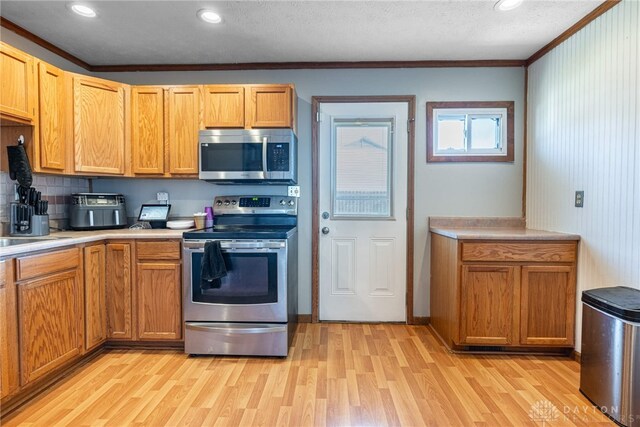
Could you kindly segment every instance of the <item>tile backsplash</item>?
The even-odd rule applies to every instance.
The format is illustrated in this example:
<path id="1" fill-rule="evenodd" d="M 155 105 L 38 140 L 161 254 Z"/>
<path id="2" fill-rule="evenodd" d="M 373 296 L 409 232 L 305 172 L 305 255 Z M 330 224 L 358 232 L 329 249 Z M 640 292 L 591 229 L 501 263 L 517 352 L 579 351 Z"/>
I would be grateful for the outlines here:
<path id="1" fill-rule="evenodd" d="M 45 175 L 34 174 L 32 186 L 42 193 L 42 200 L 49 200 L 49 216 L 53 226 L 66 228 L 69 216 L 69 207 L 71 203 L 71 193 L 90 192 L 90 183 L 89 179 L 84 178 L 49 176 Z M 9 223 L 9 211 L 10 203 L 14 201 L 15 193 L 14 189 L 15 181 L 11 180 L 8 173 L 4 172 L 0 172 L 0 222 L 5 223 Z"/>

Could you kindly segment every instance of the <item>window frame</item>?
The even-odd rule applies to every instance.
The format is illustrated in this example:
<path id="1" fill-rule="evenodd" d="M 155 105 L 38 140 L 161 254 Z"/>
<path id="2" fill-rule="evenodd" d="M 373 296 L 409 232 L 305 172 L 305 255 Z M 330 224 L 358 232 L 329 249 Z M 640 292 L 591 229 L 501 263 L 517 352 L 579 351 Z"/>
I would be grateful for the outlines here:
<path id="1" fill-rule="evenodd" d="M 470 101 L 466 102 L 426 102 L 427 132 L 427 163 L 452 162 L 514 162 L 514 101 Z M 436 146 L 434 139 L 437 129 L 437 123 L 435 123 L 438 114 L 443 115 L 449 114 L 454 115 L 472 115 L 481 114 L 483 109 L 487 113 L 491 114 L 495 113 L 499 109 L 506 110 L 506 119 L 500 126 L 506 126 L 505 132 L 506 136 L 506 144 L 503 140 L 503 146 L 506 151 L 506 154 L 482 153 L 480 150 L 474 154 L 467 152 L 459 154 L 449 153 L 437 154 L 434 150 Z M 450 112 L 446 111 L 441 112 L 438 110 L 451 110 Z"/>

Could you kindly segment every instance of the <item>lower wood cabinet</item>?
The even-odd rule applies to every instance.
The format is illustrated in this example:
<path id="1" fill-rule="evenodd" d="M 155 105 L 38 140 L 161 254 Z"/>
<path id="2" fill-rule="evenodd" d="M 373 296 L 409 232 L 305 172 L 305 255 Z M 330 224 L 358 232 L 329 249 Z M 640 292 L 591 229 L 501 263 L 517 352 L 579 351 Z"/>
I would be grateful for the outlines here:
<path id="1" fill-rule="evenodd" d="M 465 344 L 492 345 L 509 345 L 514 343 L 513 323 L 514 317 L 514 306 L 516 294 L 516 268 L 512 267 L 464 265 L 462 269 L 462 277 L 460 297 L 460 343 Z"/>
<path id="2" fill-rule="evenodd" d="M 47 254 L 18 258 L 17 277 L 25 279 L 18 282 L 19 338 L 21 385 L 25 385 L 57 368 L 82 353 L 84 328 L 83 322 L 84 306 L 83 302 L 82 269 L 80 250 L 76 248 Z M 37 264 L 39 274 L 31 277 Z M 63 263 L 57 261 L 67 260 Z"/>
<path id="3" fill-rule="evenodd" d="M 136 267 L 137 271 L 138 301 L 138 338 L 142 340 L 175 340 L 181 338 L 182 325 L 181 306 L 181 266 L 179 262 L 167 262 L 159 263 L 139 262 Z"/>
<path id="4" fill-rule="evenodd" d="M 133 289 L 132 285 L 133 261 L 132 257 L 134 244 L 133 242 L 127 242 L 125 243 L 107 243 L 106 248 L 106 304 L 107 326 L 107 336 L 109 339 L 126 340 L 131 340 L 135 338 L 133 327 L 134 323 L 133 314 Z"/>
<path id="5" fill-rule="evenodd" d="M 89 351 L 102 344 L 107 339 L 106 312 L 106 299 L 105 256 L 106 251 L 104 244 L 89 246 L 84 248 L 84 275 L 85 313 L 85 350 Z"/>
<path id="6" fill-rule="evenodd" d="M 497 241 L 468 243 L 432 233 L 431 258 L 431 325 L 449 347 L 466 346 L 530 347 L 573 347 L 574 341 L 576 290 L 576 273 L 577 243 L 573 241 L 557 242 L 507 242 Z"/>
<path id="7" fill-rule="evenodd" d="M 0 260 L 0 398 L 4 398 L 11 395 L 18 389 L 19 385 L 18 344 L 17 330 L 16 291 L 14 279 L 14 267 L 12 258 L 7 260 Z"/>

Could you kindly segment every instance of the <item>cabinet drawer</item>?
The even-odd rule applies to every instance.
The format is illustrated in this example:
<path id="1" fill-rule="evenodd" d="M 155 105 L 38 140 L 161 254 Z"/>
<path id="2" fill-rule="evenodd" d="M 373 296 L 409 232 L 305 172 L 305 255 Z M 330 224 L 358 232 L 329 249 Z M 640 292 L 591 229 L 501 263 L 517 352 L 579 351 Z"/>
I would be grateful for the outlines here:
<path id="1" fill-rule="evenodd" d="M 149 260 L 180 260 L 180 240 L 171 240 L 169 241 L 160 241 L 138 242 L 136 248 L 137 259 L 142 260 L 148 259 Z"/>
<path id="2" fill-rule="evenodd" d="M 489 243 L 486 242 L 482 243 L 462 243 L 462 261 L 508 261 L 531 262 L 574 262 L 576 259 L 576 243 L 570 243 Z"/>
<path id="3" fill-rule="evenodd" d="M 17 259 L 17 280 L 23 280 L 47 275 L 56 272 L 72 269 L 76 269 L 80 264 L 80 253 L 78 248 L 72 248 L 55 252 L 38 255 L 23 257 Z"/>

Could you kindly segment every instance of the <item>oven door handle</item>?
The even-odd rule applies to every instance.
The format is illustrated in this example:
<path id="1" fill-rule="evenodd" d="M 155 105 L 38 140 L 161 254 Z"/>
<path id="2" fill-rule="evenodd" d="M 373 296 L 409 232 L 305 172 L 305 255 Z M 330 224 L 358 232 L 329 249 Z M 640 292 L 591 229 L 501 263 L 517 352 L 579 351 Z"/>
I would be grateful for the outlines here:
<path id="1" fill-rule="evenodd" d="M 251 242 L 225 241 L 220 241 L 221 250 L 238 250 L 243 249 L 251 250 L 274 249 L 282 249 L 286 247 L 286 242 L 282 241 Z M 183 241 L 183 246 L 188 250 L 199 252 L 204 251 L 204 242 Z"/>
<path id="2" fill-rule="evenodd" d="M 240 327 L 219 326 L 211 323 L 192 323 L 190 322 L 186 324 L 186 329 L 205 332 L 214 332 L 226 335 L 249 334 L 277 333 L 282 332 L 286 332 L 286 325 L 279 326 L 250 324 Z"/>

